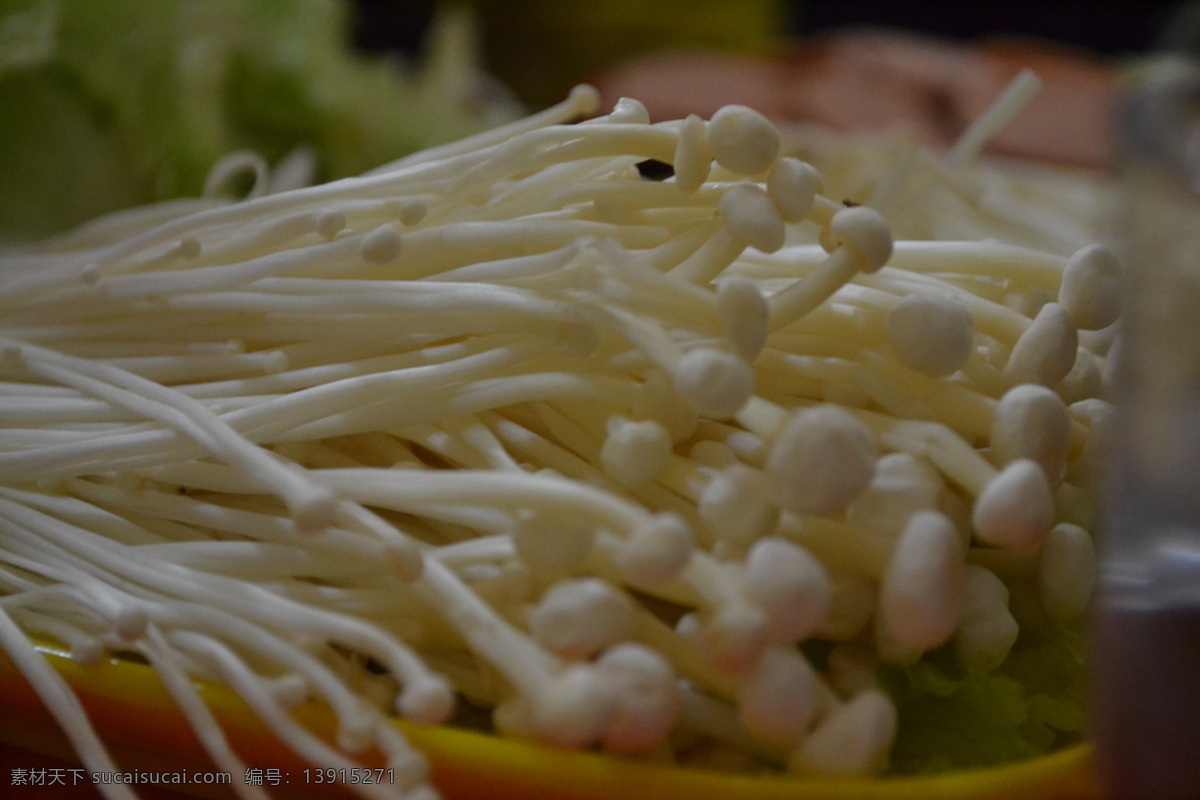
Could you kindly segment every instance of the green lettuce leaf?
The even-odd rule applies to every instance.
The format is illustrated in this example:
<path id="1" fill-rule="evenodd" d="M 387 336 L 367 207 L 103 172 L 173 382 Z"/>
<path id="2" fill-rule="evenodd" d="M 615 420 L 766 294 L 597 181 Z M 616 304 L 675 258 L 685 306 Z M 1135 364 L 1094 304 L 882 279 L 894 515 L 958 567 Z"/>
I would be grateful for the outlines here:
<path id="1" fill-rule="evenodd" d="M 1087 674 L 1085 668 L 1086 645 L 1081 627 L 1046 623 L 1024 631 L 1006 662 L 994 672 L 963 672 L 954 665 L 952 654 L 940 650 L 907 667 L 889 667 L 882 677 L 884 688 L 898 704 L 900 728 L 890 767 L 895 774 L 926 774 L 1009 763 L 1041 755 L 1079 738 L 1086 724 Z"/>
<path id="2" fill-rule="evenodd" d="M 363 56 L 350 46 L 350 6 L 342 0 L 123 0 L 118 4 L 91 0 L 0 0 L 0 137 L 0 241 L 30 240 L 129 205 L 199 194 L 212 163 L 229 152 L 251 148 L 273 164 L 300 146 L 315 154 L 318 181 L 357 174 L 420 149 L 462 137 L 516 116 L 520 109 L 478 67 L 471 19 L 460 12 L 442 14 L 434 25 L 419 63 Z"/>

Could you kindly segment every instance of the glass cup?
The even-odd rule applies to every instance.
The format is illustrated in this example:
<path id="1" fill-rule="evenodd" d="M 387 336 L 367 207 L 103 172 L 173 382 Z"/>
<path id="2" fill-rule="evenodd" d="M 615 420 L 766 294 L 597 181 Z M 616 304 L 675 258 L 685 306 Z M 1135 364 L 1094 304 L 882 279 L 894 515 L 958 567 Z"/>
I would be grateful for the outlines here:
<path id="1" fill-rule="evenodd" d="M 1113 354 L 1113 398 L 1118 409 L 1105 494 L 1105 521 L 1099 536 L 1100 568 L 1094 630 L 1096 765 L 1107 800 L 1194 800 L 1200 797 L 1200 62 L 1179 53 L 1155 60 L 1130 95 L 1121 119 L 1122 157 L 1115 245 L 1124 261 L 1126 288 L 1121 326 Z"/>

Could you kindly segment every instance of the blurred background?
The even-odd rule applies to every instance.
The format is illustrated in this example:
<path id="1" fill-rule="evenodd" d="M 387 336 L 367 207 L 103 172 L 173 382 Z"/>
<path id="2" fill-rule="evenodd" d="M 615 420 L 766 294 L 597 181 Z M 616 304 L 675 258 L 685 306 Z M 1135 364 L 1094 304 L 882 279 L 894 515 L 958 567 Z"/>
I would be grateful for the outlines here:
<path id="1" fill-rule="evenodd" d="M 606 0 L 119 0 L 0 0 L 0 242 L 42 237 L 113 209 L 200 192 L 212 163 L 230 151 L 252 149 L 273 165 L 285 161 L 295 179 L 325 180 L 361 172 L 418 149 L 463 136 L 557 101 L 578 81 L 596 83 L 608 104 L 625 95 L 641 99 L 656 119 L 711 112 L 731 101 L 756 107 L 783 124 L 814 124 L 845 132 L 904 129 L 935 150 L 946 147 L 1025 65 L 1034 67 L 1046 85 L 1032 106 L 990 143 L 993 153 L 1099 170 L 1112 160 L 1111 115 L 1123 72 L 1133 69 L 1179 3 L 1072 2 L 1052 3 L 871 2 L 864 0 Z"/>
<path id="2" fill-rule="evenodd" d="M 1105 57 L 1122 57 L 1147 51 L 1179 2 L 1032 2 L 967 4 L 942 0 L 909 3 L 878 0 L 701 0 L 649 3 L 627 0 L 591 3 L 544 0 L 470 0 L 468 4 L 481 17 L 483 53 L 487 66 L 532 105 L 554 102 L 571 83 L 590 79 L 624 60 L 664 50 L 692 49 L 756 56 L 783 56 L 798 43 L 855 28 L 882 28 L 898 34 L 914 34 L 966 45 L 996 38 L 1023 39 Z M 423 30 L 442 4 L 429 0 L 356 0 L 355 44 L 369 51 L 416 50 Z"/>

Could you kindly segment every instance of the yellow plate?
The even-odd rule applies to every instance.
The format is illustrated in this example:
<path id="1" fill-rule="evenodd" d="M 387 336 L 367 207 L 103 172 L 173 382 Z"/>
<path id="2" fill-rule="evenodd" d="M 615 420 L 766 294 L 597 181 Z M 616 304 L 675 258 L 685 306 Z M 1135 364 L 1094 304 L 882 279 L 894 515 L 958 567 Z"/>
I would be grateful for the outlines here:
<path id="1" fill-rule="evenodd" d="M 1020 764 L 927 777 L 876 779 L 798 779 L 734 775 L 635 763 L 590 753 L 570 753 L 468 731 L 396 722 L 412 743 L 429 756 L 435 784 L 448 800 L 802 800 L 1091 800 L 1097 797 L 1091 766 L 1091 749 L 1084 744 Z M 199 744 L 149 666 L 113 658 L 93 667 L 81 667 L 54 647 L 41 647 L 48 660 L 70 683 L 122 769 L 211 771 L 212 767 Z M 330 798 L 330 788 L 269 733 L 230 689 L 206 684 L 200 688 L 225 729 L 233 747 L 250 766 L 270 771 L 280 782 L 280 796 Z M 13 663 L 0 653 L 0 741 L 52 756 L 71 758 L 69 744 Z M 324 708 L 312 704 L 296 711 L 298 718 L 316 732 L 331 739 L 332 717 Z M 230 797 L 217 788 L 194 785 L 169 788 L 202 797 Z M 380 767 L 367 756 L 363 763 Z"/>

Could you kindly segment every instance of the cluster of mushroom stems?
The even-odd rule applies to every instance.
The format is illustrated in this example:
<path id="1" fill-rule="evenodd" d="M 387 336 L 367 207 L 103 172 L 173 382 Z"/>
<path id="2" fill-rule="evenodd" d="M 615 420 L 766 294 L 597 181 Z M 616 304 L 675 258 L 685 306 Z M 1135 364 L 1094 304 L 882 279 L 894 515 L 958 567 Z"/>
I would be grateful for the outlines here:
<path id="1" fill-rule="evenodd" d="M 316 765 L 340 767 L 374 747 L 404 780 L 354 787 L 368 797 L 430 795 L 426 766 L 388 718 L 445 724 L 461 702 L 488 709 L 500 734 L 668 763 L 715 763 L 728 755 L 806 775 L 879 774 L 899 725 L 894 704 L 874 681 L 877 670 L 949 646 L 964 670 L 992 670 L 1004 661 L 1026 616 L 1070 621 L 1086 611 L 1094 573 L 1091 490 L 1112 415 L 1106 396 L 1109 335 L 1118 317 L 1120 268 L 1102 245 L 1063 255 L 995 241 L 895 241 L 880 212 L 825 195 L 817 169 L 784 153 L 777 128 L 745 106 L 654 124 L 640 102 L 623 98 L 606 116 L 565 124 L 594 110 L 596 93 L 581 86 L 562 104 L 511 126 L 387 165 L 365 176 L 233 202 L 203 199 L 112 216 L 36 250 L 0 254 L 0 643 L 42 693 L 91 767 L 107 763 L 101 742 L 22 632 L 60 642 L 83 664 L 116 650 L 141 654 L 155 669 L 220 766 L 245 772 L 189 678 L 229 684 L 279 738 Z M 320 741 L 288 713 L 308 699 L 326 703 L 339 723 L 336 743 Z M 638 169 L 649 160 L 671 165 L 670 178 L 650 181 Z M 814 664 L 801 645 L 830 642 L 828 663 Z M 242 797 L 264 797 L 264 788 L 241 784 Z"/>

